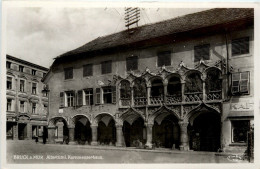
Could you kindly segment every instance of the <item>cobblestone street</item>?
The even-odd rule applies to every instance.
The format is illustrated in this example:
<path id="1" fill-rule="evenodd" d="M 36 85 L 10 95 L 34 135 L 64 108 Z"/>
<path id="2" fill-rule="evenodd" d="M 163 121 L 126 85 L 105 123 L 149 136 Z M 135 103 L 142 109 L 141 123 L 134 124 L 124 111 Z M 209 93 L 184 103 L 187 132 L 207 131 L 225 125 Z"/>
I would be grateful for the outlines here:
<path id="1" fill-rule="evenodd" d="M 7 141 L 7 163 L 228 163 L 247 162 L 245 161 L 236 161 L 228 160 L 226 156 L 217 156 L 212 152 L 188 152 L 176 150 L 148 150 L 138 149 L 122 148 L 99 146 L 94 147 L 87 145 L 75 145 L 47 144 L 45 145 L 41 143 L 36 144 L 35 142 L 31 141 Z"/>

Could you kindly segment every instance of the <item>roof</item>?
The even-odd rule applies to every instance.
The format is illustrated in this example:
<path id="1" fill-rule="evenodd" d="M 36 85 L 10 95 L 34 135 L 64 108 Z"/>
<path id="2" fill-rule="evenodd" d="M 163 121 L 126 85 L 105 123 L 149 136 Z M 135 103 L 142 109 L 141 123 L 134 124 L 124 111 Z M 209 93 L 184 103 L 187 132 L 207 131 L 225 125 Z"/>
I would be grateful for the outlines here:
<path id="1" fill-rule="evenodd" d="M 253 8 L 216 8 L 200 12 L 194 13 L 171 19 L 159 22 L 152 24 L 144 25 L 130 30 L 134 33 L 130 34 L 128 30 L 126 30 L 116 33 L 98 38 L 78 48 L 71 51 L 65 53 L 57 57 L 56 59 L 77 54 L 96 51 L 134 43 L 168 35 L 175 34 L 188 31 L 211 26 L 228 23 L 239 20 L 244 19 L 250 18 L 254 18 L 254 12 Z"/>
<path id="2" fill-rule="evenodd" d="M 32 67 L 40 69 L 44 71 L 48 71 L 49 69 L 45 67 L 32 63 L 21 59 L 15 57 L 7 54 L 6 57 L 8 59 L 21 63 Z"/>

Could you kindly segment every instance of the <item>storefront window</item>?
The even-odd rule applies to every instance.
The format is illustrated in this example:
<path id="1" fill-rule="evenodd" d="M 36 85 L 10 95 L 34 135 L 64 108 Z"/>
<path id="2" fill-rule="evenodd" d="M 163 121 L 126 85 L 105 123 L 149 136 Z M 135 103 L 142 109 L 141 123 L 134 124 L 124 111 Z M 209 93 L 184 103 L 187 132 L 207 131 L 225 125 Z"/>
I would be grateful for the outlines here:
<path id="1" fill-rule="evenodd" d="M 249 131 L 250 127 L 250 121 L 248 120 L 235 120 L 233 121 L 232 122 L 232 142 L 235 143 L 246 143 L 247 141 L 247 132 Z"/>

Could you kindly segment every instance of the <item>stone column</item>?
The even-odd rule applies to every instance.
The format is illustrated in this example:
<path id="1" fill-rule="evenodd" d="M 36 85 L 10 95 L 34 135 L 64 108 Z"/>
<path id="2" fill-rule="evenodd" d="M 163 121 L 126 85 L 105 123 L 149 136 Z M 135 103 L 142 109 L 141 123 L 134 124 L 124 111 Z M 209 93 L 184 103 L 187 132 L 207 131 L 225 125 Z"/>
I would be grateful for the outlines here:
<path id="1" fill-rule="evenodd" d="M 181 121 L 180 123 L 179 121 L 180 131 L 180 150 L 189 150 L 188 139 L 188 135 L 187 130 L 188 122 Z"/>
<path id="2" fill-rule="evenodd" d="M 48 143 L 51 144 L 55 144 L 55 133 L 56 127 L 48 127 Z"/>
<path id="3" fill-rule="evenodd" d="M 15 123 L 13 126 L 13 140 L 18 140 L 18 123 Z"/>
<path id="4" fill-rule="evenodd" d="M 26 128 L 27 126 L 27 140 L 32 140 L 32 125 L 29 123 L 28 122 Z"/>
<path id="5" fill-rule="evenodd" d="M 164 103 L 167 103 L 167 92 L 168 94 L 167 89 L 168 83 L 166 84 L 167 83 L 162 84 L 164 85 Z"/>
<path id="6" fill-rule="evenodd" d="M 116 146 L 118 147 L 122 147 L 123 145 L 123 136 L 122 125 L 116 125 L 116 140 L 117 138 L 116 142 Z"/>
<path id="7" fill-rule="evenodd" d="M 145 147 L 152 148 L 152 132 L 153 124 L 146 124 L 146 131 L 147 137 L 147 141 L 145 145 L 147 146 Z"/>
<path id="8" fill-rule="evenodd" d="M 97 136 L 98 132 L 97 131 L 98 125 L 91 125 L 92 133 L 92 140 L 91 145 L 97 145 Z"/>
<path id="9" fill-rule="evenodd" d="M 183 80 L 181 83 L 181 90 L 182 102 L 185 102 L 185 82 Z"/>
<path id="10" fill-rule="evenodd" d="M 150 105 L 150 101 L 151 93 L 151 86 L 147 86 L 147 104 Z"/>
<path id="11" fill-rule="evenodd" d="M 63 141 L 63 128 L 64 124 L 61 120 L 60 122 L 57 122 L 56 124 L 58 128 L 58 139 L 59 141 Z"/>
<path id="12" fill-rule="evenodd" d="M 203 101 L 206 101 L 207 99 L 206 88 L 206 84 L 205 83 L 206 77 L 203 76 L 202 78 L 203 84 L 203 91 L 202 89 L 203 95 Z"/>
<path id="13" fill-rule="evenodd" d="M 130 103 L 133 108 L 134 105 L 134 92 L 133 87 L 130 87 L 131 91 L 131 103 Z"/>
<path id="14" fill-rule="evenodd" d="M 70 126 L 69 128 L 68 126 L 69 132 L 69 144 L 76 144 L 74 139 L 74 135 L 75 127 L 74 126 Z"/>

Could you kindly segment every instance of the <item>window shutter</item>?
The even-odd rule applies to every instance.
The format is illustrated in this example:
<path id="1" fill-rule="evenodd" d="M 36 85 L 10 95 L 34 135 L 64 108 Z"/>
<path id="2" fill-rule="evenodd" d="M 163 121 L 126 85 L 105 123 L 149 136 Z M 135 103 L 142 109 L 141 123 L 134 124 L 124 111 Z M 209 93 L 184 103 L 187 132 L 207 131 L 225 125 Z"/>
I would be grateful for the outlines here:
<path id="1" fill-rule="evenodd" d="M 73 106 L 75 107 L 77 104 L 77 91 L 74 90 L 73 93 Z"/>
<path id="2" fill-rule="evenodd" d="M 64 92 L 60 92 L 60 107 L 64 107 L 65 106 L 64 101 Z"/>
<path id="3" fill-rule="evenodd" d="M 115 104 L 116 102 L 116 87 L 114 85 L 112 88 L 112 103 Z"/>
<path id="4" fill-rule="evenodd" d="M 240 83 L 240 92 L 243 93 L 249 93 L 249 72 L 243 72 L 242 74 L 241 72 Z"/>
<path id="5" fill-rule="evenodd" d="M 239 92 L 239 85 L 240 77 L 240 73 L 236 73 L 232 74 L 232 93 L 235 94 Z"/>
<path id="6" fill-rule="evenodd" d="M 100 88 L 96 88 L 96 104 L 100 104 L 101 102 L 101 89 Z"/>
<path id="7" fill-rule="evenodd" d="M 78 90 L 77 99 L 77 104 L 78 106 L 82 106 L 83 104 L 83 92 L 81 89 L 79 92 Z"/>

